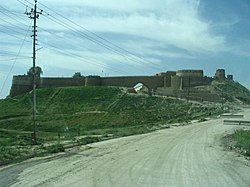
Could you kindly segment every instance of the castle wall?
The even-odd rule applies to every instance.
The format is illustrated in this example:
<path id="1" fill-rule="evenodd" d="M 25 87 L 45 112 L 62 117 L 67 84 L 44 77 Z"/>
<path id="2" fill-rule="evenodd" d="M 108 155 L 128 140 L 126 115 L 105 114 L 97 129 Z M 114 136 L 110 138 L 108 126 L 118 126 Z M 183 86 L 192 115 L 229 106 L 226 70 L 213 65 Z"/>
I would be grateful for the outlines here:
<path id="1" fill-rule="evenodd" d="M 12 85 L 10 92 L 10 96 L 12 97 L 18 95 L 28 92 L 32 90 L 32 79 L 33 81 L 32 77 L 24 76 L 13 76 Z"/>
<path id="2" fill-rule="evenodd" d="M 182 89 L 182 78 L 178 76 L 173 76 L 171 79 L 171 86 L 173 90 L 178 90 Z"/>
<path id="3" fill-rule="evenodd" d="M 171 76 L 165 76 L 163 77 L 164 83 L 164 87 L 171 87 Z"/>
<path id="4" fill-rule="evenodd" d="M 36 78 L 36 82 L 37 88 L 57 87 L 61 87 L 80 86 L 84 86 L 85 84 L 85 77 L 81 77 L 77 78 Z M 13 76 L 12 87 L 11 86 L 10 96 L 14 97 L 15 96 L 31 91 L 33 88 L 33 78 L 28 76 Z"/>
<path id="5" fill-rule="evenodd" d="M 175 97 L 184 98 L 192 100 L 203 101 L 219 102 L 221 101 L 221 97 L 218 95 L 214 93 L 212 93 L 208 91 L 201 91 L 193 89 L 189 90 L 191 91 L 185 90 L 174 90 L 170 88 L 159 88 L 161 87 L 157 88 L 156 93 L 157 95 L 166 96 L 171 96 Z"/>
<path id="6" fill-rule="evenodd" d="M 85 82 L 85 86 L 101 86 L 101 77 L 99 76 L 88 76 L 87 78 L 86 76 Z"/>
<path id="7" fill-rule="evenodd" d="M 199 86 L 206 85 L 211 85 L 211 84 L 213 80 L 213 78 L 207 77 L 184 77 L 180 78 L 182 79 L 182 88 L 184 89 L 186 88 Z"/>
<path id="8" fill-rule="evenodd" d="M 141 83 L 143 84 L 151 90 L 151 89 L 155 89 L 158 87 L 163 87 L 164 85 L 164 77 L 160 76 L 130 76 L 126 77 L 103 77 L 101 83 L 102 86 L 113 86 L 128 87 L 132 87 L 139 83 Z"/>
<path id="9" fill-rule="evenodd" d="M 167 95 L 175 95 L 179 97 L 186 97 L 188 89 L 189 96 L 206 99 L 203 98 L 207 97 L 210 98 L 209 94 L 211 95 L 211 99 L 217 99 L 216 96 L 212 96 L 211 93 L 199 92 L 199 90 L 192 91 L 193 87 L 200 86 L 210 85 L 214 79 L 209 77 L 203 77 L 203 70 L 182 70 L 175 72 L 167 72 L 159 74 L 155 76 L 137 76 L 115 77 L 105 77 L 95 76 L 79 77 L 71 78 L 73 77 L 63 78 L 36 78 L 37 88 L 58 87 L 84 86 L 111 86 L 128 87 L 133 88 L 136 84 L 141 83 L 147 87 L 150 91 L 154 90 L 160 94 Z M 28 76 L 14 76 L 10 93 L 10 96 L 15 96 L 31 91 L 33 86 L 32 85 L 33 78 Z M 223 71 L 217 70 L 217 73 Z"/>
<path id="10" fill-rule="evenodd" d="M 150 89 L 155 89 L 158 87 L 169 86 L 171 85 L 170 81 L 170 77 L 166 77 L 164 83 L 164 77 L 160 76 L 159 77 L 155 76 L 141 76 L 119 77 L 106 77 L 102 78 L 98 76 L 88 76 L 88 77 L 66 78 L 37 78 L 36 83 L 37 81 L 37 88 L 58 87 L 82 86 L 111 86 L 132 87 L 134 86 L 138 83 L 142 83 L 147 87 Z M 14 96 L 22 94 L 28 92 L 32 90 L 32 77 L 26 76 L 14 76 L 13 78 L 13 82 L 12 87 L 10 92 L 10 96 Z"/>
<path id="11" fill-rule="evenodd" d="M 55 87 L 62 87 L 79 86 L 84 86 L 85 84 L 85 77 L 78 77 L 76 78 L 40 78 L 40 83 L 38 84 L 38 88 Z"/>
<path id="12" fill-rule="evenodd" d="M 177 76 L 184 77 L 203 77 L 203 70 L 178 70 L 176 73 Z"/>
<path id="13" fill-rule="evenodd" d="M 176 71 L 169 71 L 165 72 L 158 73 L 154 76 L 165 76 L 169 77 L 174 76 L 176 75 Z"/>

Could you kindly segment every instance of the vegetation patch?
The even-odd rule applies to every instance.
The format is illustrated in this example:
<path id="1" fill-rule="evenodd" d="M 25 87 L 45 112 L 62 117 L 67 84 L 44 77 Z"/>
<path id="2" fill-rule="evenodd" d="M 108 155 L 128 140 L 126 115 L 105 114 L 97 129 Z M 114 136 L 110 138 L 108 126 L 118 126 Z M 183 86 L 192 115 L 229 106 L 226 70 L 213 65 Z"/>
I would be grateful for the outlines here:
<path id="1" fill-rule="evenodd" d="M 238 100 L 246 104 L 250 104 L 250 91 L 239 83 L 234 81 L 228 80 L 222 80 L 220 81 L 213 81 L 213 85 L 218 94 L 222 96 L 226 101 L 233 102 L 237 102 Z"/>
<path id="2" fill-rule="evenodd" d="M 236 147 L 244 150 L 244 151 L 246 155 L 246 156 L 250 156 L 250 130 L 240 130 L 236 131 L 233 135 L 233 137 L 236 142 Z"/>
<path id="3" fill-rule="evenodd" d="M 65 150 L 64 146 L 62 144 L 58 143 L 56 144 L 55 144 L 48 146 L 45 148 L 47 151 L 47 153 L 55 153 L 64 152 Z"/>
<path id="4" fill-rule="evenodd" d="M 226 146 L 229 150 L 233 150 L 248 157 L 250 157 L 250 130 L 244 130 L 240 129 L 242 130 L 237 130 L 232 134 L 228 135 L 225 137 L 224 137 L 222 141 L 225 147 Z"/>
<path id="5" fill-rule="evenodd" d="M 23 154 L 34 154 L 42 152 L 56 153 L 64 151 L 63 145 L 67 147 L 66 143 L 73 144 L 77 142 L 82 145 L 100 141 L 104 139 L 147 133 L 159 128 L 163 125 L 178 123 L 186 123 L 193 120 L 205 119 L 206 117 L 217 116 L 222 112 L 218 104 L 212 103 L 206 103 L 190 102 L 173 98 L 130 94 L 126 94 L 121 88 L 115 87 L 68 87 L 66 88 L 46 88 L 37 90 L 37 135 L 38 145 L 34 146 L 32 138 L 33 127 L 32 122 L 32 94 L 28 93 L 12 98 L 8 98 L 0 101 L 0 145 L 3 151 L 0 152 L 2 160 L 9 158 L 13 158 Z"/>
<path id="6" fill-rule="evenodd" d="M 98 137 L 94 137 L 86 136 L 88 137 L 81 138 L 78 140 L 77 141 L 80 145 L 84 145 L 92 143 L 98 142 L 102 139 Z"/>

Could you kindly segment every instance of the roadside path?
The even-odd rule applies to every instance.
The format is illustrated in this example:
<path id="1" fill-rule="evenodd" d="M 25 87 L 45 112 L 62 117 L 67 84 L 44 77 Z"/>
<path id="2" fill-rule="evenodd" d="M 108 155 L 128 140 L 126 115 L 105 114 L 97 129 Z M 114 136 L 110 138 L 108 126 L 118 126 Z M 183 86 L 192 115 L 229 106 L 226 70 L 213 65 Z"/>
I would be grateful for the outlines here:
<path id="1" fill-rule="evenodd" d="M 250 171 L 249 162 L 242 157 L 238 157 L 237 153 L 224 151 L 219 144 L 220 138 L 236 129 L 249 127 L 227 125 L 223 125 L 223 119 L 217 119 L 180 127 L 174 127 L 148 134 L 116 139 L 97 143 L 90 145 L 90 149 L 86 150 L 86 147 L 71 150 L 70 152 L 53 159 L 28 162 L 8 168 L 0 170 L 0 184 L 3 184 L 21 187 L 34 186 L 68 186 L 72 187 L 76 186 L 97 187 L 146 187 L 185 186 L 196 187 L 200 186 L 204 187 L 208 186 L 229 187 L 246 187 L 250 186 Z M 246 119 L 250 120 L 250 110 L 246 108 L 243 113 Z M 11 172 L 15 173 L 11 180 L 5 177 Z"/>

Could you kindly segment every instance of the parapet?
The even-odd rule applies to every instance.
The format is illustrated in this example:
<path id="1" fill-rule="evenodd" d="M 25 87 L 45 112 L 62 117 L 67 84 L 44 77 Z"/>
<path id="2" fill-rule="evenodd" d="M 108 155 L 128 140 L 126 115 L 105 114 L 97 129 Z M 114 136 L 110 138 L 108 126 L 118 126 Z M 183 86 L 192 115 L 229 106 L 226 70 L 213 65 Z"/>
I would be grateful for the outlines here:
<path id="1" fill-rule="evenodd" d="M 182 77 L 203 77 L 203 70 L 178 70 L 176 73 L 177 76 Z"/>
<path id="2" fill-rule="evenodd" d="M 154 76 L 170 76 L 168 77 L 172 76 L 175 76 L 176 75 L 176 71 L 169 71 L 165 72 L 158 73 Z"/>

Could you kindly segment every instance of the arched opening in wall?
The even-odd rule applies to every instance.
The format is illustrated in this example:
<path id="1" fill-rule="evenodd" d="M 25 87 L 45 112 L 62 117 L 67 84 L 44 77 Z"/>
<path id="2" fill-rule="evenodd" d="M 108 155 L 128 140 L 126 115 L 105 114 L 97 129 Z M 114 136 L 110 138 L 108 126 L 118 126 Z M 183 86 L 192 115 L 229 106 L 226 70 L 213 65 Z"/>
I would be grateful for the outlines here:
<path id="1" fill-rule="evenodd" d="M 142 83 L 138 83 L 132 88 L 134 89 L 136 93 L 144 94 L 148 94 L 149 92 L 149 90 L 147 86 L 146 86 Z"/>

